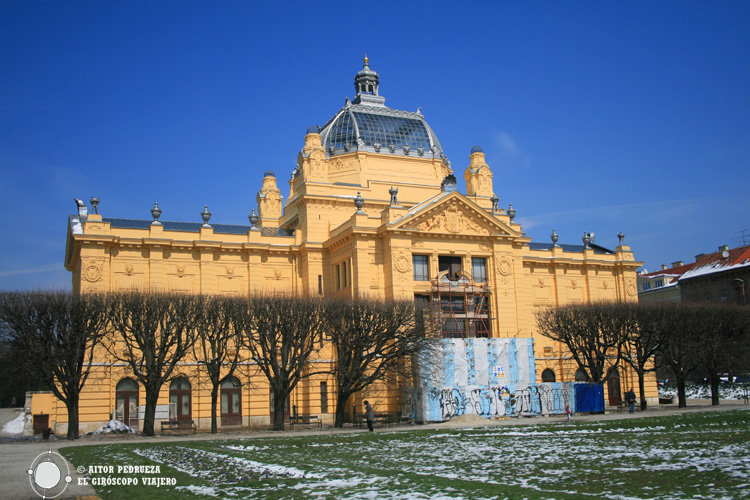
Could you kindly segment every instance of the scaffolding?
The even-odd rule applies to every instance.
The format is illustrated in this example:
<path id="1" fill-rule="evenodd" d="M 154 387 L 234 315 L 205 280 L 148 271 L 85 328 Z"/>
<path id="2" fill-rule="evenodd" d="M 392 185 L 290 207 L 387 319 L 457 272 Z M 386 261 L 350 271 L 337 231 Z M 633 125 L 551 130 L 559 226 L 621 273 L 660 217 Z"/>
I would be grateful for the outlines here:
<path id="1" fill-rule="evenodd" d="M 465 272 L 458 272 L 455 279 L 449 279 L 448 272 L 444 271 L 431 281 L 431 298 L 436 316 L 439 320 L 444 338 L 492 338 L 491 293 L 491 287 L 488 281 L 478 282 Z"/>

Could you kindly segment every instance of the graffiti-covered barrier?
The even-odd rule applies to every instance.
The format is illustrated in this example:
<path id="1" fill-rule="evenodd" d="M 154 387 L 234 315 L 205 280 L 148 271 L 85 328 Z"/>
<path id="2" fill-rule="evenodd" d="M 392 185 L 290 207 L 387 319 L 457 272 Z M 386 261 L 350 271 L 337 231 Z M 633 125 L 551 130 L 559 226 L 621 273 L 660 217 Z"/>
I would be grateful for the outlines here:
<path id="1" fill-rule="evenodd" d="M 418 364 L 418 385 L 404 389 L 403 399 L 403 416 L 418 421 L 441 421 L 465 414 L 474 414 L 489 418 L 495 417 L 563 414 L 568 404 L 575 411 L 574 389 L 572 383 L 548 383 L 536 384 L 533 339 L 506 338 L 502 339 L 444 339 L 440 349 L 421 357 Z"/>

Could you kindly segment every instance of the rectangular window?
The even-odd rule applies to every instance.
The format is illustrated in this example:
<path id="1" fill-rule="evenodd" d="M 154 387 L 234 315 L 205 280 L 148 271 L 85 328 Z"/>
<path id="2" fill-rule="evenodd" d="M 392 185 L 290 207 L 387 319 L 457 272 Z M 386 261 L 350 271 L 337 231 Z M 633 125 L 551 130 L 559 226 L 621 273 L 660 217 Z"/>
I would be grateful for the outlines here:
<path id="1" fill-rule="evenodd" d="M 429 281 L 429 260 L 427 255 L 413 255 L 413 281 Z"/>
<path id="2" fill-rule="evenodd" d="M 663 279 L 659 279 L 655 281 L 655 287 L 659 287 L 663 286 L 664 282 Z"/>
<path id="3" fill-rule="evenodd" d="M 453 318 L 445 318 L 443 321 L 442 330 L 444 338 L 463 338 L 466 336 L 465 325 L 465 320 L 461 319 Z"/>
<path id="4" fill-rule="evenodd" d="M 444 312 L 461 313 L 465 313 L 465 307 L 464 296 L 460 295 L 441 295 L 440 299 L 441 301 L 441 310 Z"/>
<path id="5" fill-rule="evenodd" d="M 487 283 L 486 262 L 486 258 L 480 258 L 472 257 L 472 276 L 475 282 Z"/>
<path id="6" fill-rule="evenodd" d="M 458 274 L 462 271 L 461 257 L 451 256 L 439 256 L 438 258 L 439 272 L 448 271 L 447 276 L 449 280 L 455 281 L 459 278 Z"/>
<path id="7" fill-rule="evenodd" d="M 341 264 L 342 285 L 342 288 L 346 288 L 348 286 L 347 277 L 347 263 L 346 261 Z"/>
<path id="8" fill-rule="evenodd" d="M 328 413 L 328 401 L 327 382 L 320 382 L 320 393 L 321 409 L 321 413 Z"/>
<path id="9" fill-rule="evenodd" d="M 469 304 L 470 312 L 473 312 L 484 315 L 489 314 L 489 302 L 487 296 L 474 296 L 472 302 Z"/>
<path id="10" fill-rule="evenodd" d="M 469 320 L 469 337 L 486 338 L 490 338 L 489 325 L 489 319 L 484 318 L 482 319 L 477 319 Z"/>
<path id="11" fill-rule="evenodd" d="M 642 290 L 649 290 L 651 286 L 651 283 L 649 282 L 644 282 L 642 285 Z"/>
<path id="12" fill-rule="evenodd" d="M 340 269 L 338 265 L 334 266 L 334 281 L 336 291 L 341 289 L 340 274 Z"/>

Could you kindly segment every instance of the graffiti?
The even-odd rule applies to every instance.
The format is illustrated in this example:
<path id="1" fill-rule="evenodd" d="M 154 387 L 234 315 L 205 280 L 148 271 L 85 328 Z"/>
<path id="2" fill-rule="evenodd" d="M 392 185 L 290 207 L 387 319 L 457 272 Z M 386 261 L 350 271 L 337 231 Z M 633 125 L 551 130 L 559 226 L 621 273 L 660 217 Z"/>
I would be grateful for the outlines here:
<path id="1" fill-rule="evenodd" d="M 422 396 L 422 391 L 418 388 L 411 387 L 409 388 L 405 388 L 403 392 L 403 399 L 402 416 L 403 418 L 416 420 L 418 415 L 417 413 Z"/>
<path id="2" fill-rule="evenodd" d="M 429 392 L 429 397 L 432 402 L 438 401 L 440 410 L 440 416 L 443 420 L 466 414 L 476 414 L 487 418 L 496 417 L 531 416 L 563 414 L 567 405 L 573 406 L 571 391 L 571 384 L 554 383 L 531 384 L 525 387 L 513 390 L 507 386 L 503 386 L 472 388 L 432 388 Z"/>

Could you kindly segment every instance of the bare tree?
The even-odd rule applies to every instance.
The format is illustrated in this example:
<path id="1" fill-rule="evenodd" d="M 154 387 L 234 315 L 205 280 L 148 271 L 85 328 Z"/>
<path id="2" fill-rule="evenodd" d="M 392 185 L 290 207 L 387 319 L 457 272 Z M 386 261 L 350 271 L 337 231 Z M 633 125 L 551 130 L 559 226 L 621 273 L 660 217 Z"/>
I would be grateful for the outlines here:
<path id="1" fill-rule="evenodd" d="M 218 433 L 217 416 L 218 399 L 220 384 L 224 377 L 232 376 L 238 364 L 240 348 L 240 339 L 234 326 L 237 322 L 237 315 L 245 311 L 241 306 L 245 300 L 232 297 L 212 296 L 205 296 L 201 298 L 197 330 L 197 337 L 193 349 L 194 355 L 197 362 L 205 366 L 211 385 L 211 433 Z"/>
<path id="2" fill-rule="evenodd" d="M 107 297 L 97 294 L 78 296 L 63 292 L 7 292 L 0 295 L 0 317 L 10 330 L 14 340 L 51 388 L 53 393 L 66 405 L 68 416 L 67 439 L 77 439 L 79 435 L 79 397 L 91 370 L 94 349 L 106 334 Z"/>
<path id="3" fill-rule="evenodd" d="M 273 430 L 284 430 L 284 411 L 290 394 L 300 381 L 317 373 L 309 370 L 309 361 L 313 353 L 319 350 L 321 344 L 323 327 L 321 319 L 321 311 L 322 303 L 319 299 L 311 298 L 257 296 L 249 298 L 245 303 L 246 309 L 240 317 L 245 319 L 237 323 L 236 328 L 242 335 L 243 342 L 250 352 L 252 359 L 268 380 L 274 400 L 273 405 L 274 416 Z"/>
<path id="4" fill-rule="evenodd" d="M 127 363 L 140 383 L 145 387 L 146 403 L 142 434 L 153 437 L 156 406 L 160 390 L 163 384 L 170 379 L 176 366 L 190 351 L 194 343 L 199 307 L 199 298 L 193 295 L 169 293 L 147 293 L 131 291 L 113 294 L 109 317 L 114 333 L 108 346 L 109 353 L 117 360 Z"/>
<path id="5" fill-rule="evenodd" d="M 656 360 L 659 365 L 668 368 L 671 372 L 678 389 L 678 407 L 682 408 L 686 407 L 686 381 L 695 374 L 699 367 L 698 352 L 698 346 L 702 330 L 696 308 L 683 304 L 662 304 L 658 309 L 658 315 L 655 319 L 658 323 L 659 333 L 661 343 L 657 352 Z"/>
<path id="6" fill-rule="evenodd" d="M 721 373 L 735 373 L 737 368 L 743 363 L 743 351 L 747 351 L 747 341 L 750 330 L 750 309 L 742 306 L 732 306 L 721 304 L 691 304 L 690 306 L 694 311 L 693 317 L 694 325 L 698 326 L 700 332 L 695 343 L 697 360 L 701 368 L 708 376 L 711 388 L 712 405 L 719 405 L 719 386 Z"/>
<path id="7" fill-rule="evenodd" d="M 587 371 L 592 382 L 599 383 L 606 381 L 608 374 L 605 370 L 617 367 L 620 361 L 624 346 L 636 325 L 632 317 L 622 312 L 630 305 L 613 302 L 604 302 L 585 305 L 569 305 L 556 308 L 551 308 L 537 312 L 536 316 L 539 333 L 566 346 L 579 367 Z"/>
<path id="8" fill-rule="evenodd" d="M 647 305 L 627 304 L 622 308 L 621 313 L 626 315 L 637 324 L 637 328 L 631 329 L 629 338 L 624 346 L 622 357 L 624 361 L 628 363 L 637 374 L 638 380 L 641 409 L 645 410 L 647 406 L 645 395 L 645 373 L 656 371 L 655 356 L 664 341 L 662 333 L 662 310 L 659 306 Z"/>
<path id="9" fill-rule="evenodd" d="M 404 367 L 406 362 L 411 356 L 420 352 L 428 345 L 424 327 L 424 321 L 417 321 L 414 302 L 405 301 L 386 302 L 360 299 L 357 300 L 332 300 L 327 302 L 323 313 L 326 335 L 330 336 L 336 357 L 336 363 L 333 371 L 337 386 L 337 398 L 335 420 L 335 427 L 343 427 L 347 401 L 354 394 Z"/>

